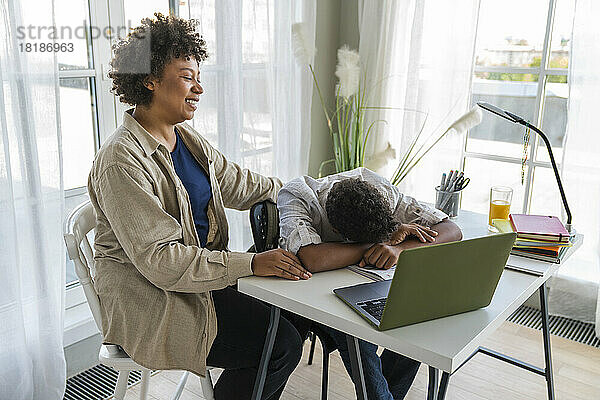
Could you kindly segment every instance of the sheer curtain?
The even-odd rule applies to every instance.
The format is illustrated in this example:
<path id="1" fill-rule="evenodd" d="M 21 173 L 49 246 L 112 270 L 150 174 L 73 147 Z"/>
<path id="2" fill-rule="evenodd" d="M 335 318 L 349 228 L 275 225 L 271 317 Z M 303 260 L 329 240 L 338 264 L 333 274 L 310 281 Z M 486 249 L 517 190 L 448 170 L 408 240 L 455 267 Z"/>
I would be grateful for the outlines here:
<path id="1" fill-rule="evenodd" d="M 400 15 L 406 15 L 412 6 L 411 2 L 401 2 L 385 0 L 375 2 L 359 0 L 358 14 L 360 38 L 359 45 L 359 54 L 366 72 L 367 87 L 369 91 L 369 106 L 387 106 L 392 105 L 394 89 L 403 83 L 400 75 L 394 75 L 392 59 L 406 57 L 404 43 L 400 37 L 405 38 L 405 32 L 397 28 L 396 18 Z M 394 157 L 396 153 L 396 149 L 392 147 L 390 128 L 393 132 L 393 127 L 380 122 L 375 135 L 370 136 L 366 151 L 366 166 L 371 169 L 389 178 L 393 172 Z M 367 127 L 372 121 L 385 120 L 390 118 L 388 110 L 369 110 L 366 115 L 368 122 Z"/>
<path id="2" fill-rule="evenodd" d="M 64 267 L 64 244 L 62 240 L 63 201 L 59 121 L 57 105 L 58 82 L 56 64 L 53 53 L 41 52 L 21 52 L 19 42 L 16 29 L 20 26 L 53 26 L 53 4 L 51 0 L 38 1 L 30 0 L 0 0 L 0 262 L 0 399 L 62 399 L 65 386 L 65 362 L 63 353 Z"/>
<path id="3" fill-rule="evenodd" d="M 585 235 L 584 243 L 554 279 L 550 292 L 550 311 L 559 314 L 582 320 L 596 320 L 596 335 L 600 337 L 600 305 L 596 307 L 598 296 L 600 244 L 600 140 L 597 133 L 598 129 L 597 113 L 600 106 L 600 100 L 598 96 L 600 92 L 600 31 L 597 26 L 600 15 L 600 3 L 594 0 L 578 0 L 576 4 L 569 77 L 570 87 L 567 131 L 563 164 L 563 178 L 568 201 L 573 215 L 573 226 L 580 233 Z"/>
<path id="4" fill-rule="evenodd" d="M 189 16 L 200 21 L 199 30 L 206 40 L 211 57 L 202 68 L 202 80 L 205 91 L 200 108 L 193 121 L 194 127 L 207 138 L 229 159 L 253 171 L 269 176 L 277 176 L 285 182 L 291 178 L 307 173 L 310 130 L 310 108 L 312 93 L 312 82 L 306 70 L 295 63 L 291 41 L 291 25 L 297 22 L 305 22 L 314 34 L 316 5 L 314 0 L 275 1 L 271 0 L 197 0 L 190 2 Z M 230 229 L 230 249 L 235 250 L 246 250 L 252 243 L 247 212 L 227 211 Z"/>
<path id="5" fill-rule="evenodd" d="M 369 140 L 371 159 L 367 166 L 390 178 L 399 159 L 424 123 L 424 135 L 445 127 L 465 112 L 468 106 L 479 0 L 455 2 L 436 2 L 421 0 L 400 1 L 384 0 L 377 2 L 359 0 L 360 54 L 368 69 L 368 79 L 374 87 L 371 105 L 394 107 L 403 109 L 379 111 L 368 116 L 370 121 L 381 119 L 386 121 Z M 438 183 L 441 170 L 457 169 L 460 165 L 463 137 L 451 137 L 438 144 L 400 184 L 401 189 L 422 200 L 434 202 L 434 188 Z"/>

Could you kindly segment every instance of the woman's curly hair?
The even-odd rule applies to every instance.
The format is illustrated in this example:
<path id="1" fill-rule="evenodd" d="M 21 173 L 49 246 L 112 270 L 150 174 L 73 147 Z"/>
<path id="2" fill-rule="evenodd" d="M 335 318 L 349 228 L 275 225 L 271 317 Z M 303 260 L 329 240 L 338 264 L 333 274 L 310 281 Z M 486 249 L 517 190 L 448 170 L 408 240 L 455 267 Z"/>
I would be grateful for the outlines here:
<path id="1" fill-rule="evenodd" d="M 327 217 L 332 227 L 350 241 L 364 243 L 378 243 L 388 240 L 399 224 L 394 219 L 390 205 L 376 187 L 369 183 L 356 178 L 348 178 L 334 184 L 329 192 L 325 205 Z"/>
<path id="2" fill-rule="evenodd" d="M 112 92 L 118 96 L 120 101 L 132 105 L 149 105 L 152 99 L 152 92 L 143 85 L 149 77 L 161 78 L 166 65 L 175 58 L 186 57 L 193 57 L 199 62 L 204 61 L 208 56 L 206 44 L 201 35 L 195 32 L 197 21 L 183 19 L 172 16 L 165 16 L 160 13 L 154 13 L 155 18 L 146 18 L 141 21 L 141 25 L 133 29 L 126 38 L 113 46 L 114 56 L 110 63 L 111 69 L 108 75 L 112 80 Z"/>

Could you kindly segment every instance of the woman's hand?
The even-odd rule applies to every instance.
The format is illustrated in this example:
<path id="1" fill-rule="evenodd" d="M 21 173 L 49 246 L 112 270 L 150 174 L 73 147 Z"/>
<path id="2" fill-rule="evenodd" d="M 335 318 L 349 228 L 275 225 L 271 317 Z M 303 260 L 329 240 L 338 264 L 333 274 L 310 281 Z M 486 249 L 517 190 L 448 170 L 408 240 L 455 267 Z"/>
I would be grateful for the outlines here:
<path id="1" fill-rule="evenodd" d="M 303 267 L 299 259 L 291 252 L 281 249 L 274 249 L 264 252 L 255 254 L 252 261 L 252 269 L 255 276 L 276 276 L 291 280 L 308 279 L 313 275 Z"/>
<path id="2" fill-rule="evenodd" d="M 416 224 L 401 224 L 397 229 L 392 235 L 389 241 L 385 242 L 385 244 L 392 245 L 396 245 L 404 241 L 407 237 L 412 236 L 416 237 L 419 240 L 424 243 L 427 242 L 434 242 L 438 233 L 430 228 Z"/>
<path id="3" fill-rule="evenodd" d="M 398 258 L 403 249 L 400 245 L 376 244 L 368 249 L 364 254 L 359 264 L 360 267 L 364 267 L 367 265 L 371 265 L 381 269 L 388 269 L 397 263 Z"/>

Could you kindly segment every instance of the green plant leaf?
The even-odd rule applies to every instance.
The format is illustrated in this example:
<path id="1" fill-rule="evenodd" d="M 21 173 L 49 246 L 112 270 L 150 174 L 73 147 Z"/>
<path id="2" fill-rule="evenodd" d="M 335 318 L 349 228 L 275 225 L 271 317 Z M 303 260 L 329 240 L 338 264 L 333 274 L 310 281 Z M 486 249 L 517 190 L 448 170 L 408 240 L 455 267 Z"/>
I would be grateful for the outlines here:
<path id="1" fill-rule="evenodd" d="M 318 172 L 318 176 L 319 178 L 323 177 L 322 172 L 324 166 L 333 163 L 335 163 L 336 160 L 334 159 L 328 159 L 330 160 L 323 161 L 320 165 Z"/>

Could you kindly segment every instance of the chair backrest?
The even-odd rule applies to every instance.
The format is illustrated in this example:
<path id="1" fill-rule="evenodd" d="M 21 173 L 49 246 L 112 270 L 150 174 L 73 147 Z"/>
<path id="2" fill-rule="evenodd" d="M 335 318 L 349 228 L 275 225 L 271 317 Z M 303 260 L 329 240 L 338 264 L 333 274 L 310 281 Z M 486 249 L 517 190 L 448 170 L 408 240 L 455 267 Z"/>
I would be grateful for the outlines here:
<path id="1" fill-rule="evenodd" d="M 67 218 L 64 236 L 69 258 L 74 262 L 76 274 L 82 287 L 95 322 L 99 330 L 102 332 L 102 323 L 99 299 L 93 284 L 93 278 L 95 274 L 93 255 L 93 251 L 86 235 L 96 227 L 96 216 L 91 202 L 87 201 L 78 206 Z"/>
<path id="2" fill-rule="evenodd" d="M 266 200 L 253 205 L 250 211 L 250 223 L 254 240 L 254 251 L 261 252 L 279 247 L 279 217 L 276 204 L 270 201 Z"/>

